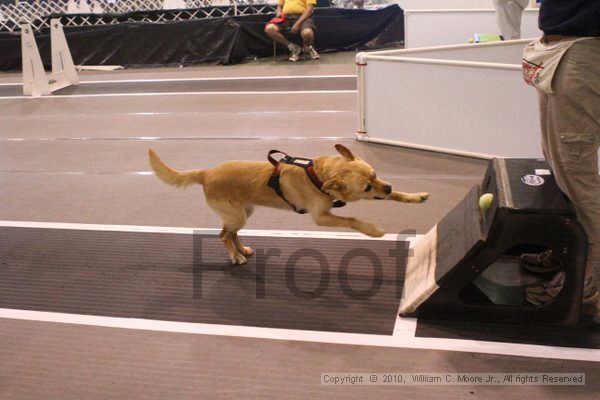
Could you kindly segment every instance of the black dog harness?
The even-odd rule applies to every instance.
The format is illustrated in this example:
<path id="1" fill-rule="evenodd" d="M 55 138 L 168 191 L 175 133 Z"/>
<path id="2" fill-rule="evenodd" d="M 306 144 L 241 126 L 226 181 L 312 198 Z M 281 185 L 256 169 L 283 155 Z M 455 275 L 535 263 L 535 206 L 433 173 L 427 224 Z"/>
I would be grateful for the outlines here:
<path id="1" fill-rule="evenodd" d="M 314 164 L 312 159 L 297 157 L 293 157 L 281 151 L 275 150 L 271 150 L 268 154 L 268 161 L 274 166 L 274 170 L 268 182 L 268 186 L 272 188 L 282 199 L 292 207 L 294 211 L 300 214 L 306 213 L 306 210 L 297 208 L 289 201 L 285 197 L 281 189 L 279 180 L 280 176 L 280 169 L 283 164 L 287 164 L 297 166 L 303 168 L 311 181 L 318 190 L 326 194 L 322 189 L 323 184 L 314 170 Z M 342 207 L 346 205 L 345 202 L 338 200 L 332 200 L 332 207 Z M 284 156 L 278 160 L 280 161 L 275 160 L 272 154 L 281 154 Z"/>

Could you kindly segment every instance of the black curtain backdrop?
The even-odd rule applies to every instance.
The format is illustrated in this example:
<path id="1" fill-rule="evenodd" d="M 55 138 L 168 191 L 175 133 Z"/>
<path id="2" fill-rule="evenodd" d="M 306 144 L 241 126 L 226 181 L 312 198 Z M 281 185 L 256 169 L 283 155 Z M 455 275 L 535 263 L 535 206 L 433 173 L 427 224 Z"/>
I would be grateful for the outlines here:
<path id="1" fill-rule="evenodd" d="M 121 65 L 127 67 L 140 67 L 188 65 L 204 63 L 223 64 L 237 63 L 250 58 L 270 56 L 273 50 L 273 43 L 263 32 L 264 26 L 274 15 L 270 14 L 152 23 L 134 21 L 155 12 L 137 12 L 119 15 L 126 22 L 108 25 L 63 28 L 76 65 Z M 316 8 L 314 15 L 316 30 L 315 46 L 319 51 L 360 50 L 393 46 L 401 44 L 404 38 L 403 12 L 396 4 L 379 10 L 350 10 L 331 8 Z M 21 52 L 20 33 L 0 33 L 0 70 L 21 70 Z M 36 33 L 36 40 L 46 68 L 50 68 L 50 32 L 46 30 Z"/>

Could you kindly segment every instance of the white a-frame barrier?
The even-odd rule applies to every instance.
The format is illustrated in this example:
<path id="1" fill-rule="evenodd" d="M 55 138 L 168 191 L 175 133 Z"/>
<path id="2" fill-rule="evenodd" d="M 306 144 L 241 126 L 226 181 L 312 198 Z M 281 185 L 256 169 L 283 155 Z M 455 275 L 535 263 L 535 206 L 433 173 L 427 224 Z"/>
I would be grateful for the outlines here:
<path id="1" fill-rule="evenodd" d="M 49 95 L 54 91 L 64 88 L 71 85 L 79 85 L 79 80 L 64 33 L 59 19 L 51 19 L 51 54 L 52 72 L 46 76 L 46 74 L 30 23 L 21 23 L 23 91 L 24 95 L 35 97 Z"/>

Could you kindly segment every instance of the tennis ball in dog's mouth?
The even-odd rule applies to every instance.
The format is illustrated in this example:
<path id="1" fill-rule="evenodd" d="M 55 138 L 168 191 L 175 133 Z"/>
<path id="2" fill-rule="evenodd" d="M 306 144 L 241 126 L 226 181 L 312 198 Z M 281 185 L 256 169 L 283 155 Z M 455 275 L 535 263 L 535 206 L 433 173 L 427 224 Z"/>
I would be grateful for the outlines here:
<path id="1" fill-rule="evenodd" d="M 479 206 L 482 211 L 486 211 L 490 208 L 491 208 L 494 198 L 493 194 L 489 193 L 487 193 L 482 195 L 479 199 Z"/>

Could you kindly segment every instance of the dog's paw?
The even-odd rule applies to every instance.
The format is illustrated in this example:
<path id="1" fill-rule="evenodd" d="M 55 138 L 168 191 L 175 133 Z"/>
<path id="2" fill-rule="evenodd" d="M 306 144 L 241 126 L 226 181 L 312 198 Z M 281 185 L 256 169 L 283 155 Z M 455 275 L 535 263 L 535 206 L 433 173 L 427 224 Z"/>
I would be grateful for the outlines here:
<path id="1" fill-rule="evenodd" d="M 425 202 L 429 197 L 429 193 L 423 192 L 419 193 L 415 193 L 413 194 L 414 202 L 420 203 L 421 202 Z"/>
<path id="2" fill-rule="evenodd" d="M 385 233 L 385 232 L 373 224 L 366 224 L 363 229 L 362 232 L 367 235 L 371 237 L 382 237 Z"/>
<path id="3" fill-rule="evenodd" d="M 247 263 L 247 260 L 245 256 L 239 253 L 236 253 L 231 259 L 233 265 L 243 265 Z"/>
<path id="4" fill-rule="evenodd" d="M 245 256 L 250 256 L 254 254 L 254 250 L 252 248 L 245 246 L 243 246 L 243 249 L 242 254 Z"/>
<path id="5" fill-rule="evenodd" d="M 423 202 L 429 198 L 429 194 L 425 192 L 415 193 L 393 192 L 388 196 L 388 199 L 395 201 L 409 203 L 419 203 Z"/>

